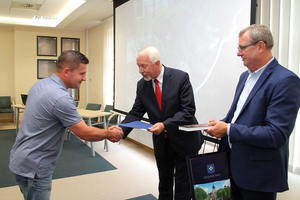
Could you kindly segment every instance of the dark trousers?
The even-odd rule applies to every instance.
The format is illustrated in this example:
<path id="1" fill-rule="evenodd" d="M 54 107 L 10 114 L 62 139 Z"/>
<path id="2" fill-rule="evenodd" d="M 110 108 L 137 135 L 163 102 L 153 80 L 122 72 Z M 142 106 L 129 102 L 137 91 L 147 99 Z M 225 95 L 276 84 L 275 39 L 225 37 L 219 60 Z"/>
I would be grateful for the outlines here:
<path id="1" fill-rule="evenodd" d="M 187 200 L 191 199 L 190 186 L 188 173 L 187 166 L 186 157 L 181 157 L 176 153 L 174 149 L 171 145 L 168 139 L 166 139 L 164 157 L 156 157 L 156 160 L 159 173 L 159 200 L 173 200 L 173 184 L 175 179 L 175 190 L 174 194 L 175 196 L 174 200 Z"/>
<path id="2" fill-rule="evenodd" d="M 241 188 L 236 185 L 232 179 L 231 180 L 231 184 L 232 194 L 233 200 L 276 200 L 277 193 L 267 192 L 262 192 L 249 190 Z"/>

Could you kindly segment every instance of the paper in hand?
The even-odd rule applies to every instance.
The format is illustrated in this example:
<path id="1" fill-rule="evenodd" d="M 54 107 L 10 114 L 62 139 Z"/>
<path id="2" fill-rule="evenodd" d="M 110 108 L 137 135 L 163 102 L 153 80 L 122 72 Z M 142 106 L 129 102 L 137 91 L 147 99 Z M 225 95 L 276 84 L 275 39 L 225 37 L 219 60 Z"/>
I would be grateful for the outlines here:
<path id="1" fill-rule="evenodd" d="M 134 121 L 132 122 L 120 124 L 117 124 L 117 125 L 125 127 L 133 128 L 142 129 L 148 129 L 154 125 L 147 123 L 139 121 Z"/>

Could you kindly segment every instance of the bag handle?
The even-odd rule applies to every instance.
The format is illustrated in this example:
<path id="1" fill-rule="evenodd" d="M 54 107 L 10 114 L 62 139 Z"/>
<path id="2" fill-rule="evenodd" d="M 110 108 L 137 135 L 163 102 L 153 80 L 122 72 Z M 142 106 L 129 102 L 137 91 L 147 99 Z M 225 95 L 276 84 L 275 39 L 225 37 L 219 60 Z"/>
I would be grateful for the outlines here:
<path id="1" fill-rule="evenodd" d="M 206 141 L 210 141 L 210 142 L 214 143 L 213 151 L 211 152 L 215 152 L 215 149 L 218 149 L 219 145 L 220 144 L 216 141 L 220 141 L 218 139 L 214 138 L 213 138 L 210 136 L 204 131 L 202 131 L 202 135 L 204 136 L 204 141 L 203 146 L 204 144 L 202 154 L 204 154 L 205 149 L 206 145 Z M 214 142 L 215 141 L 217 142 Z"/>

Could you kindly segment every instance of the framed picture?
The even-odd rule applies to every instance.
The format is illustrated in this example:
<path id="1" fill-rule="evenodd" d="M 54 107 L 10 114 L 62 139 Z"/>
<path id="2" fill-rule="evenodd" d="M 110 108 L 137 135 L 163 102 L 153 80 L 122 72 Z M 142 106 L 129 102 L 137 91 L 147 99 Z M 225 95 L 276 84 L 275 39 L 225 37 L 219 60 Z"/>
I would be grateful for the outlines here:
<path id="1" fill-rule="evenodd" d="M 37 36 L 37 56 L 57 56 L 57 37 L 41 36 Z"/>
<path id="2" fill-rule="evenodd" d="M 37 62 L 37 78 L 40 79 L 46 78 L 51 76 L 53 72 L 54 73 L 56 69 L 57 60 L 40 59 L 38 59 Z"/>
<path id="3" fill-rule="evenodd" d="M 80 51 L 80 39 L 78 38 L 68 38 L 62 37 L 61 40 L 61 52 L 68 50 L 73 50 Z"/>
<path id="4" fill-rule="evenodd" d="M 71 50 L 80 51 L 80 39 L 78 38 L 70 38 L 62 37 L 61 40 L 61 52 L 68 50 Z M 75 89 L 69 88 L 68 90 L 70 94 L 71 94 L 75 101 L 79 101 L 79 89 Z"/>
<path id="5" fill-rule="evenodd" d="M 68 90 L 70 94 L 71 94 L 74 99 L 74 101 L 79 101 L 79 89 L 77 89 L 69 88 Z"/>

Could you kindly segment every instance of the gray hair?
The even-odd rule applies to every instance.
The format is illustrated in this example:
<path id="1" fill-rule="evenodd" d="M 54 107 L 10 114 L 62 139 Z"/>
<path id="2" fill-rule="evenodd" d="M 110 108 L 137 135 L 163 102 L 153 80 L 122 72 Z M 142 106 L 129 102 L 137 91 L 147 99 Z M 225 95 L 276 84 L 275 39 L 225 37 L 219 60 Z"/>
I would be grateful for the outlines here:
<path id="1" fill-rule="evenodd" d="M 149 60 L 154 64 L 158 61 L 160 60 L 160 55 L 158 50 L 153 46 L 148 46 L 150 47 L 146 47 L 140 50 L 136 53 L 136 59 L 137 59 L 143 56 L 147 55 L 149 56 Z"/>
<path id="2" fill-rule="evenodd" d="M 273 39 L 272 33 L 271 33 L 270 29 L 266 26 L 258 24 L 253 24 L 248 27 L 244 29 L 239 32 L 239 37 L 241 37 L 245 32 L 249 31 L 250 41 L 252 43 L 261 41 L 265 42 L 266 46 L 267 49 L 270 50 L 272 49 L 274 44 Z"/>

